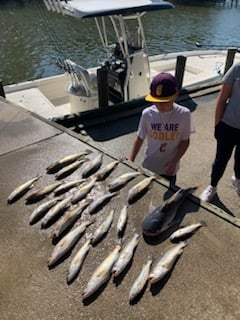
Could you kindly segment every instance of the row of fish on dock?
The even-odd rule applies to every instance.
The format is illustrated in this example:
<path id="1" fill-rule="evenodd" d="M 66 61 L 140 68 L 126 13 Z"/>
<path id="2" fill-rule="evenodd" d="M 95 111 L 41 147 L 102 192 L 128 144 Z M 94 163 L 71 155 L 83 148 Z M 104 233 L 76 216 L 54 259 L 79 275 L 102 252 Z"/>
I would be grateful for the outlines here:
<path id="1" fill-rule="evenodd" d="M 32 225 L 40 221 L 42 230 L 53 225 L 52 237 L 56 242 L 48 263 L 49 269 L 59 263 L 74 247 L 90 225 L 94 224 L 97 219 L 94 214 L 103 208 L 107 202 L 119 194 L 120 190 L 136 177 L 141 175 L 142 171 L 133 171 L 125 173 L 111 180 L 108 184 L 108 191 L 96 199 L 88 198 L 88 194 L 95 188 L 97 182 L 103 181 L 110 176 L 121 160 L 115 160 L 102 167 L 103 153 L 96 154 L 91 160 L 87 157 L 92 151 L 86 150 L 82 152 L 69 155 L 58 160 L 49 165 L 46 169 L 46 174 L 55 174 L 55 181 L 47 186 L 37 188 L 25 197 L 26 204 L 32 204 L 42 200 L 49 196 L 53 196 L 36 207 L 32 212 L 29 218 L 29 224 Z M 129 206 L 142 197 L 148 191 L 155 176 L 150 176 L 143 179 L 128 190 L 127 202 L 122 206 L 116 224 L 116 229 L 119 236 L 117 245 L 112 252 L 108 255 L 91 276 L 83 293 L 83 299 L 88 298 L 102 286 L 111 276 L 118 277 L 126 268 L 132 259 L 141 237 L 140 233 L 135 232 L 130 240 L 123 246 L 123 234 L 127 223 Z M 178 229 L 169 236 L 171 241 L 180 241 L 168 250 L 152 268 L 153 259 L 150 255 L 130 290 L 129 299 L 130 303 L 136 298 L 146 285 L 148 281 L 152 284 L 159 281 L 172 269 L 175 262 L 182 253 L 187 242 L 181 240 L 201 227 L 204 223 L 200 222 Z M 173 224 L 180 206 L 188 195 L 194 192 L 196 187 L 179 190 L 153 210 L 143 219 L 141 227 L 142 234 L 146 236 L 157 236 L 166 230 Z M 115 210 L 111 209 L 100 223 L 93 233 L 86 236 L 86 240 L 73 258 L 69 266 L 66 283 L 71 284 L 76 278 L 91 247 L 96 246 L 108 232 L 113 222 Z M 8 204 L 12 204 L 26 194 L 33 188 L 41 176 L 39 175 L 21 185 L 11 192 L 7 200 Z M 69 181 L 62 180 L 81 167 L 81 179 Z M 89 216 L 84 221 L 80 221 L 82 214 L 85 210 Z M 71 195 L 64 195 L 70 191 Z"/>

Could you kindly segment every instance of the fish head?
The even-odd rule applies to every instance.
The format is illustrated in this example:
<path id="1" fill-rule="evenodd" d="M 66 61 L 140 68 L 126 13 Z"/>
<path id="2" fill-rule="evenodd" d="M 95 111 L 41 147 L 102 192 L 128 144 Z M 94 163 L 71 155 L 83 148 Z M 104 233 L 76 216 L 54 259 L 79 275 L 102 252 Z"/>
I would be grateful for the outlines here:
<path id="1" fill-rule="evenodd" d="M 147 236 L 156 236 L 160 234 L 162 230 L 165 225 L 165 216 L 164 212 L 157 210 L 155 210 L 143 219 L 141 227 L 142 227 L 142 233 Z"/>

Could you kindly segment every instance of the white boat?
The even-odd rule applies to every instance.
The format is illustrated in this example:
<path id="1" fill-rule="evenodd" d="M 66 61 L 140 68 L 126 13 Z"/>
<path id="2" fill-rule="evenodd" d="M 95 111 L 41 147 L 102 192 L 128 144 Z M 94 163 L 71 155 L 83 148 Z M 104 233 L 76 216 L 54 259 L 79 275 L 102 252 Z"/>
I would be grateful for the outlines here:
<path id="1" fill-rule="evenodd" d="M 159 0 L 124 0 L 118 1 L 88 0 L 44 0 L 47 9 L 65 15 L 69 15 L 77 19 L 91 19 L 95 20 L 97 30 L 106 54 L 106 59 L 100 64 L 87 69 L 68 59 L 57 62 L 64 73 L 60 75 L 5 86 L 4 91 L 7 99 L 45 118 L 52 119 L 68 118 L 74 115 L 79 117 L 94 110 L 109 110 L 119 106 L 130 108 L 132 103 L 144 104 L 144 97 L 148 92 L 151 79 L 158 73 L 163 71 L 175 74 L 182 89 L 187 90 L 191 88 L 210 84 L 221 80 L 222 76 L 226 70 L 233 62 L 240 61 L 240 55 L 237 48 L 230 50 L 198 50 L 149 56 L 142 21 L 142 17 L 149 11 L 172 9 L 175 8 L 171 3 Z"/>

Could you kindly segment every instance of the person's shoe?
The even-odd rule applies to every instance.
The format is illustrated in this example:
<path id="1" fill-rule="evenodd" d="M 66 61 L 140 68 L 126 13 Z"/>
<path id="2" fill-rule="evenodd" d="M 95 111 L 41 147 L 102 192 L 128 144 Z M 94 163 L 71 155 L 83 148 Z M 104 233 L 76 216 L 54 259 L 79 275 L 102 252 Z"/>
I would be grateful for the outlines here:
<path id="1" fill-rule="evenodd" d="M 231 179 L 232 181 L 233 186 L 234 186 L 236 191 L 239 196 L 240 196 L 240 179 L 235 179 L 237 178 L 233 175 Z"/>
<path id="2" fill-rule="evenodd" d="M 210 202 L 216 194 L 217 192 L 217 188 L 210 185 L 201 193 L 200 198 L 201 200 L 206 202 Z"/>

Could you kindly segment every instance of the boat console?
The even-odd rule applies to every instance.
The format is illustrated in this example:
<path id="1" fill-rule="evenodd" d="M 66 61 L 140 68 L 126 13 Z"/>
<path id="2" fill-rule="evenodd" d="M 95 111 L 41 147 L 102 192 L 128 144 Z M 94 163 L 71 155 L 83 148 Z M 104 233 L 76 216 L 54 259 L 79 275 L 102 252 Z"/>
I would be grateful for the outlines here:
<path id="1" fill-rule="evenodd" d="M 150 70 L 145 37 L 142 22 L 142 18 L 147 11 L 170 9 L 174 7 L 171 3 L 160 0 L 124 0 L 119 3 L 114 1 L 90 0 L 69 0 L 63 1 L 55 0 L 44 0 L 46 7 L 50 10 L 77 18 L 94 18 L 98 33 L 106 55 L 104 61 L 91 72 L 69 60 L 65 60 L 63 69 L 69 73 L 71 83 L 67 89 L 72 107 L 72 112 L 79 112 L 100 107 L 106 107 L 113 104 L 124 102 L 143 97 L 148 92 L 150 83 Z M 109 40 L 116 36 L 113 43 Z"/>

